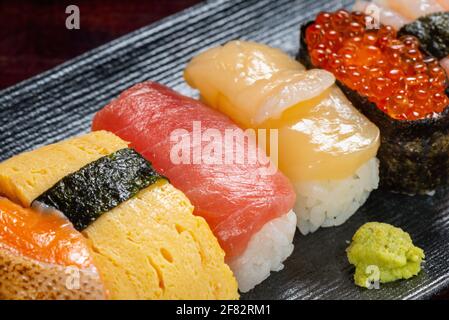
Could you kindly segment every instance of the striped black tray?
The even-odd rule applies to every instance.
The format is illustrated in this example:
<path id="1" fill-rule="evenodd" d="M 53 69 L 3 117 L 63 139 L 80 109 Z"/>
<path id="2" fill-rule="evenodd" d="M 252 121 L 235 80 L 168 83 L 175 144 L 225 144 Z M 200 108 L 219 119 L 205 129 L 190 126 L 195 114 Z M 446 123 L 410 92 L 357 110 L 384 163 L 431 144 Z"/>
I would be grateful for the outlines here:
<path id="1" fill-rule="evenodd" d="M 183 81 L 182 71 L 189 59 L 200 50 L 237 38 L 261 42 L 280 48 L 294 56 L 298 49 L 300 24 L 311 19 L 321 10 L 331 10 L 350 6 L 353 1 L 305 0 L 241 0 L 206 2 L 125 36 L 76 58 L 52 70 L 0 92 L 0 161 L 22 151 L 88 131 L 93 114 L 123 90 L 138 82 L 151 79 L 167 85 L 187 95 L 196 96 Z M 353 218 L 341 227 L 321 230 L 306 237 L 297 234 L 295 241 L 295 250 L 282 271 L 274 274 L 250 293 L 243 295 L 244 299 L 425 299 L 441 293 L 449 288 L 449 190 L 439 190 L 434 197 L 412 197 L 391 194 L 380 190 L 373 193 L 368 201 Z M 380 286 L 380 290 L 366 290 L 358 288 L 353 284 L 352 277 L 353 270 L 346 260 L 345 251 L 347 244 L 358 227 L 367 221 L 378 221 L 390 223 L 403 228 L 410 233 L 416 244 L 424 249 L 427 257 L 423 272 L 413 279 Z"/>

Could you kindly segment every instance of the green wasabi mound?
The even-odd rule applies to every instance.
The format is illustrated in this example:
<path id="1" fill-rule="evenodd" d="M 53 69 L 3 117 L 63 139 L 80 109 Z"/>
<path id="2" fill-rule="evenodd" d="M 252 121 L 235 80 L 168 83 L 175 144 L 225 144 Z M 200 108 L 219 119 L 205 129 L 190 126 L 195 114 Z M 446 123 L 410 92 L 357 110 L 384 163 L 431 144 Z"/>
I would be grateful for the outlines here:
<path id="1" fill-rule="evenodd" d="M 408 279 L 418 274 L 421 269 L 421 264 L 425 256 L 423 250 L 414 246 L 409 234 L 401 229 L 385 223 L 371 222 L 363 225 L 355 234 L 350 245 L 347 249 L 348 261 L 356 267 L 354 278 L 355 284 L 362 287 L 369 288 L 375 283 L 385 283 L 395 281 L 401 279 Z"/>

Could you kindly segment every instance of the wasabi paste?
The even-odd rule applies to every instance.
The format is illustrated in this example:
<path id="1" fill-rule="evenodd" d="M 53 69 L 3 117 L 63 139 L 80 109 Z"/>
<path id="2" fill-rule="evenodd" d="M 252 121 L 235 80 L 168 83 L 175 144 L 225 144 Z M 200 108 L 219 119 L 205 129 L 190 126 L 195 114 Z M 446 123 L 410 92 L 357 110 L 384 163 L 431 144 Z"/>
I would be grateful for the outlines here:
<path id="1" fill-rule="evenodd" d="M 360 227 L 353 237 L 352 242 L 347 250 L 348 261 L 356 267 L 354 278 L 356 285 L 367 288 L 371 288 L 373 284 L 392 282 L 401 279 L 408 279 L 418 274 L 421 269 L 421 264 L 425 256 L 423 250 L 414 246 L 409 234 L 400 229 L 385 223 L 371 222 Z"/>

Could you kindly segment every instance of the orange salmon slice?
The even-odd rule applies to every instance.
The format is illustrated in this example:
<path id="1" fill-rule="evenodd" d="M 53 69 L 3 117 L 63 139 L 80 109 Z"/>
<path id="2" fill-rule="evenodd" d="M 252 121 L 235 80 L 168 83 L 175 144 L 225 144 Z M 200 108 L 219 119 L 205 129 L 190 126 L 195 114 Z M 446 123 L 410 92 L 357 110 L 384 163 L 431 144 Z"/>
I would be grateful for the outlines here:
<path id="1" fill-rule="evenodd" d="M 45 213 L 39 212 L 31 208 L 24 208 L 16 204 L 5 198 L 0 198 L 0 246 L 4 245 L 8 248 L 15 251 L 14 253 L 41 262 L 65 266 L 73 266 L 82 269 L 94 268 L 87 241 L 79 232 L 75 230 L 70 222 L 65 218 L 55 213 Z"/>

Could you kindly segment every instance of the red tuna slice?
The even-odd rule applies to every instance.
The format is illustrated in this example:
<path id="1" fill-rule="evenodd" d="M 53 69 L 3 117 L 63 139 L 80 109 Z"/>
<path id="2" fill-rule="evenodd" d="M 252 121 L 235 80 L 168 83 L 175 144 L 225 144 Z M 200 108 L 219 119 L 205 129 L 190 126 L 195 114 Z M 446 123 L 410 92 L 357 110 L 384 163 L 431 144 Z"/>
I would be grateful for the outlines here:
<path id="1" fill-rule="evenodd" d="M 171 160 L 170 153 L 176 141 L 170 139 L 172 131 L 183 128 L 193 141 L 193 121 L 200 122 L 202 135 L 208 129 L 218 130 L 224 137 L 225 129 L 241 130 L 226 116 L 204 105 L 199 101 L 183 96 L 164 86 L 153 82 L 145 82 L 134 86 L 124 92 L 116 99 L 95 115 L 92 130 L 107 130 L 130 142 L 132 147 L 142 154 L 147 160 L 151 161 L 156 169 L 168 178 L 173 185 L 185 193 L 195 207 L 195 214 L 206 219 L 225 252 L 228 261 L 242 254 L 252 236 L 256 233 L 269 221 L 285 214 L 293 208 L 295 200 L 295 193 L 288 179 L 277 169 L 271 175 L 261 174 L 261 169 L 266 168 L 268 161 L 265 155 L 252 162 L 225 161 L 226 151 L 236 157 L 236 149 L 225 149 L 221 156 L 221 164 L 189 163 L 176 164 Z M 258 152 L 255 142 L 244 139 L 245 152 Z M 206 140 L 197 144 L 203 148 L 211 142 Z"/>

